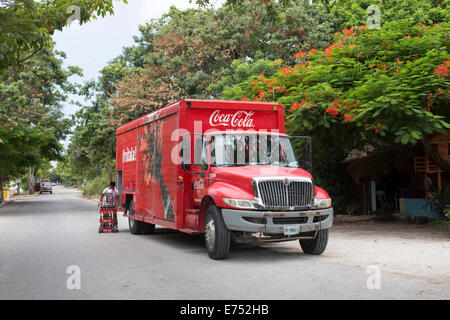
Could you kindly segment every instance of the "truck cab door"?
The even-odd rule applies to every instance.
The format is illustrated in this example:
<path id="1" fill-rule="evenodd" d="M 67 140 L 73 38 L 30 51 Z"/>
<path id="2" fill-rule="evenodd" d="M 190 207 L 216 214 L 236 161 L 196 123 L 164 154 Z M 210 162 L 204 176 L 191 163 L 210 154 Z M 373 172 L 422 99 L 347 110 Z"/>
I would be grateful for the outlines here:
<path id="1" fill-rule="evenodd" d="M 199 206 L 204 196 L 206 195 L 209 181 L 209 170 L 208 159 L 209 161 L 208 152 L 208 147 L 206 139 L 203 135 L 194 137 L 194 159 L 192 169 L 193 173 L 191 183 L 192 201 L 194 206 Z"/>

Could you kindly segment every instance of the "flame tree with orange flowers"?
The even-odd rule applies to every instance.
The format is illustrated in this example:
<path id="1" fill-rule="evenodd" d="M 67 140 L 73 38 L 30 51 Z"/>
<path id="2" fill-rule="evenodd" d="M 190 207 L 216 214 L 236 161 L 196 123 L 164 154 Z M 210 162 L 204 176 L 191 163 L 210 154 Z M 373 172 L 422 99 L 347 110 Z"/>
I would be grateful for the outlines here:
<path id="1" fill-rule="evenodd" d="M 421 145 L 425 153 L 444 169 L 450 172 L 450 164 L 432 151 L 428 138 L 435 133 L 441 133 L 450 128 L 449 121 L 449 42 L 450 24 L 444 23 L 428 26 L 403 20 L 385 24 L 382 28 L 369 30 L 366 26 L 345 28 L 335 35 L 335 42 L 323 50 L 313 50 L 296 53 L 297 65 L 281 67 L 275 75 L 266 78 L 263 73 L 247 81 L 224 90 L 224 97 L 230 99 L 269 101 L 279 102 L 286 107 L 286 124 L 288 132 L 293 135 L 310 135 L 313 139 L 316 164 L 321 164 L 319 170 L 329 170 L 333 162 L 340 162 L 350 155 L 352 150 L 362 150 L 369 145 L 375 148 L 388 145 L 400 148 L 416 145 Z M 337 185 L 336 189 L 349 186 Z"/>

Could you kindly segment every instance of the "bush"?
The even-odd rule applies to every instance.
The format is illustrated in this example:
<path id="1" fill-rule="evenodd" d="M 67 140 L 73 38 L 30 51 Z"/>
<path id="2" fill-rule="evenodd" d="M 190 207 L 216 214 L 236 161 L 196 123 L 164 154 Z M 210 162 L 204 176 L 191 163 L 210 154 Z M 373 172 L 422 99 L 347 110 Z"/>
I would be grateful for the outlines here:
<path id="1" fill-rule="evenodd" d="M 108 177 L 103 176 L 99 176 L 89 181 L 82 187 L 81 188 L 83 192 L 83 195 L 88 196 L 95 196 L 100 195 L 103 190 L 108 186 L 110 181 L 109 181 Z"/>
<path id="2" fill-rule="evenodd" d="M 450 232 L 450 221 L 438 220 L 434 221 L 433 221 L 432 225 L 449 230 Z"/>
<path id="3" fill-rule="evenodd" d="M 373 213 L 374 215 L 374 220 L 377 221 L 391 221 L 395 220 L 394 214 L 394 210 L 390 205 L 386 204 L 384 204 L 381 208 L 377 210 Z"/>
<path id="4" fill-rule="evenodd" d="M 443 218 L 445 220 L 449 218 L 450 214 L 450 187 L 445 187 L 442 191 L 438 193 L 436 197 L 432 200 L 434 205 L 435 205 L 438 212 Z"/>

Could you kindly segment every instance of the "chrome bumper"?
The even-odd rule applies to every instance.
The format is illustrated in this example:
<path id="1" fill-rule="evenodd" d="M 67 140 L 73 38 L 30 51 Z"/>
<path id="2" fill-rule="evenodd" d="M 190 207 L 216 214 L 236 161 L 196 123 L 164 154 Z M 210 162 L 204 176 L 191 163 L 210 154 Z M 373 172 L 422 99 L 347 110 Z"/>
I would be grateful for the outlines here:
<path id="1" fill-rule="evenodd" d="M 317 210 L 276 212 L 238 210 L 222 208 L 221 210 L 225 224 L 229 230 L 252 233 L 261 233 L 267 235 L 280 235 L 284 234 L 284 227 L 286 226 L 299 225 L 299 233 L 309 232 L 323 229 L 327 229 L 331 227 L 333 222 L 333 208 Z M 247 221 L 245 218 L 256 218 L 265 219 L 265 223 L 256 223 Z M 321 218 L 314 218 L 316 217 L 323 217 Z"/>

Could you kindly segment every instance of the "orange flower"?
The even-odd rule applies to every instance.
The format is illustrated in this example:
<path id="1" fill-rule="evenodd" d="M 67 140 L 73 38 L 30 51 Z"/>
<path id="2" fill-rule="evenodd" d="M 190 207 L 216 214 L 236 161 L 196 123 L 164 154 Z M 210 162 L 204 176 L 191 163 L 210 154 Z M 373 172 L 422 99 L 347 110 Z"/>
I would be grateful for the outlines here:
<path id="1" fill-rule="evenodd" d="M 351 119 L 352 121 L 352 116 L 347 114 L 346 112 L 344 115 L 345 122 L 348 123 Z"/>
<path id="2" fill-rule="evenodd" d="M 375 133 L 380 133 L 382 130 L 382 125 L 379 123 L 378 123 L 375 129 Z"/>
<path id="3" fill-rule="evenodd" d="M 450 61 L 443 61 L 445 62 L 441 65 L 438 65 L 436 68 L 434 73 L 439 77 L 448 77 L 449 75 L 448 67 L 450 66 Z"/>
<path id="4" fill-rule="evenodd" d="M 298 52 L 295 56 L 296 59 L 298 59 L 306 57 L 306 53 L 304 52 Z"/>
<path id="5" fill-rule="evenodd" d="M 283 74 L 285 76 L 289 74 L 292 74 L 293 72 L 294 71 L 290 68 L 283 67 L 282 66 L 281 71 Z"/>
<path id="6" fill-rule="evenodd" d="M 353 28 L 353 25 L 350 29 L 344 28 L 342 31 L 342 33 L 345 35 L 343 36 L 349 37 L 353 35 L 354 26 Z"/>
<path id="7" fill-rule="evenodd" d="M 329 114 L 334 117 L 336 117 L 339 113 L 339 111 L 337 107 L 331 107 L 331 106 L 327 108 L 326 111 Z"/>

